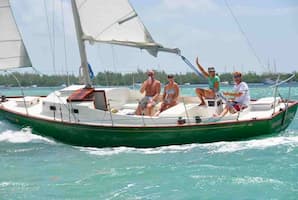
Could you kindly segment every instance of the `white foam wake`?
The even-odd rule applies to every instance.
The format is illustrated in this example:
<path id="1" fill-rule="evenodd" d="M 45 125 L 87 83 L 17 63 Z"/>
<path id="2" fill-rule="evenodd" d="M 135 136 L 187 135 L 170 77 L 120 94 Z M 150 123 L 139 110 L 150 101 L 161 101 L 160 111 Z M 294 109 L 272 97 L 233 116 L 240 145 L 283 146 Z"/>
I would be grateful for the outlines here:
<path id="1" fill-rule="evenodd" d="M 186 152 L 200 145 L 201 144 L 188 144 L 186 145 L 174 145 L 161 147 L 153 148 L 140 148 L 124 147 L 104 148 L 93 148 L 83 147 L 79 147 L 80 150 L 88 153 L 94 155 L 104 156 L 115 155 L 122 153 L 131 153 L 150 154 L 160 154 L 171 153 Z"/>
<path id="2" fill-rule="evenodd" d="M 0 134 L 0 142 L 20 143 L 26 143 L 34 141 L 41 141 L 49 143 L 54 143 L 53 141 L 48 139 L 41 136 L 36 135 L 32 134 L 31 129 L 29 128 L 24 128 L 19 131 L 17 131 L 7 130 L 1 133 Z"/>
<path id="3" fill-rule="evenodd" d="M 176 145 L 168 146 L 153 148 L 143 148 L 145 149 L 139 148 L 124 147 L 106 148 L 91 148 L 79 147 L 80 150 L 88 153 L 94 155 L 104 156 L 108 156 L 115 155 L 123 153 L 156 154 L 179 153 L 185 153 L 191 151 L 202 150 L 212 154 L 217 153 L 230 153 L 240 151 L 259 149 L 264 149 L 276 146 L 284 146 L 288 147 L 289 151 L 298 146 L 298 136 L 284 136 L 282 137 L 275 137 L 262 139 L 258 139 L 246 141 L 230 142 L 219 142 L 203 144 L 198 144 Z"/>
<path id="4" fill-rule="evenodd" d="M 246 150 L 259 149 L 264 149 L 276 146 L 285 146 L 293 148 L 294 147 L 298 147 L 298 136 L 291 136 L 287 137 L 277 137 L 261 139 L 247 141 L 233 142 L 219 142 L 214 144 L 206 145 L 206 146 L 209 150 L 210 153 L 219 153 L 234 152 Z"/>

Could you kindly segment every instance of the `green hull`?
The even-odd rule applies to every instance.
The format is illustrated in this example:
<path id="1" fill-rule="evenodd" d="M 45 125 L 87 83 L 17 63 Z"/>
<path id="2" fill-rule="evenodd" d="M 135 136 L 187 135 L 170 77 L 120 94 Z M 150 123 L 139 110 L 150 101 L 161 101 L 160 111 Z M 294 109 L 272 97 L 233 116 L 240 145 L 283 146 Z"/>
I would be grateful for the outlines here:
<path id="1" fill-rule="evenodd" d="M 269 119 L 263 119 L 244 121 L 239 121 L 220 123 L 200 124 L 163 127 L 121 127 L 99 126 L 82 125 L 62 122 L 45 120 L 38 118 L 33 118 L 4 110 L 0 108 L 1 116 L 13 123 L 23 126 L 30 126 L 34 133 L 48 137 L 54 138 L 56 140 L 64 143 L 78 146 L 99 147 L 114 147 L 119 146 L 142 147 L 155 147 L 167 145 L 174 145 L 194 143 L 205 143 L 221 141 L 231 141 L 242 140 L 254 137 L 276 133 L 285 130 L 294 118 L 297 110 L 297 103 L 289 107 L 287 112 L 281 111 Z"/>

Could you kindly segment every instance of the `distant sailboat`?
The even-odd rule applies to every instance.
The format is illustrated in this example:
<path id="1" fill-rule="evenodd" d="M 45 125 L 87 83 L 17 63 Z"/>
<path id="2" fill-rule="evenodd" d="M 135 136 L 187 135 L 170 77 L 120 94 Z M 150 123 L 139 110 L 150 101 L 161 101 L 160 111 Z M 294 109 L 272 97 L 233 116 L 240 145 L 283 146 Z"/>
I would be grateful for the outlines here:
<path id="1" fill-rule="evenodd" d="M 14 97 L 1 98 L 0 111 L 1 116 L 13 123 L 23 126 L 30 126 L 34 133 L 50 137 L 62 142 L 74 145 L 83 146 L 108 147 L 117 146 L 152 147 L 175 144 L 239 140 L 267 134 L 276 133 L 286 129 L 293 119 L 297 109 L 298 102 L 283 100 L 275 96 L 252 101 L 247 109 L 234 114 L 229 114 L 221 118 L 214 118 L 212 114 L 221 112 L 224 106 L 222 98 L 206 99 L 208 106 L 199 106 L 198 98 L 191 96 L 181 96 L 178 104 L 163 112 L 157 117 L 133 115 L 138 103 L 143 96 L 136 91 L 125 88 L 93 88 L 90 78 L 86 52 L 85 42 L 96 43 L 105 43 L 128 46 L 147 50 L 152 56 L 157 56 L 159 51 L 180 54 L 179 48 L 166 48 L 155 42 L 150 34 L 143 24 L 135 11 L 127 0 L 71 0 L 72 8 L 81 60 L 81 65 L 83 69 L 84 85 L 73 85 L 51 93 L 45 97 L 36 96 Z M 13 17 L 9 0 L 0 0 L 0 69 L 5 70 L 15 68 L 32 66 L 31 62 Z M 157 104 L 156 109 L 161 105 Z"/>

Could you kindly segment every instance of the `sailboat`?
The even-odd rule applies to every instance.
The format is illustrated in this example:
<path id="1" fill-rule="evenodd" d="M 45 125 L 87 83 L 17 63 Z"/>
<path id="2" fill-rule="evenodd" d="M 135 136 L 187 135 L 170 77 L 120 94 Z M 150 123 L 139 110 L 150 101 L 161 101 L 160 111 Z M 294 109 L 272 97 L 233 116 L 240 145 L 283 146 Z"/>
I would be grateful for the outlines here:
<path id="1" fill-rule="evenodd" d="M 198 97 L 188 96 L 180 96 L 179 103 L 154 117 L 134 114 L 140 100 L 143 96 L 137 91 L 124 87 L 98 88 L 93 87 L 90 79 L 86 51 L 86 43 L 104 43 L 127 46 L 146 50 L 150 55 L 157 56 L 160 51 L 182 55 L 178 48 L 167 48 L 155 42 L 128 0 L 71 0 L 72 8 L 84 79 L 84 85 L 73 85 L 53 92 L 46 96 L 30 96 L 8 97 L 2 96 L 0 106 L 0 113 L 1 117 L 21 127 L 31 127 L 33 133 L 52 138 L 56 140 L 70 145 L 94 147 L 115 147 L 119 146 L 142 147 L 156 147 L 166 145 L 176 145 L 194 143 L 205 143 L 209 142 L 242 140 L 280 132 L 286 129 L 294 118 L 297 110 L 298 102 L 277 97 L 278 83 L 275 87 L 275 92 L 273 96 L 251 101 L 249 107 L 234 114 L 229 114 L 224 117 L 217 119 L 213 117 L 213 113 L 220 113 L 225 105 L 223 98 L 206 99 L 207 106 L 198 106 L 199 102 Z M 0 29 L 0 70 L 6 70 L 16 68 L 33 66 L 16 23 L 9 0 L 0 0 L 0 27 L 5 27 Z"/>

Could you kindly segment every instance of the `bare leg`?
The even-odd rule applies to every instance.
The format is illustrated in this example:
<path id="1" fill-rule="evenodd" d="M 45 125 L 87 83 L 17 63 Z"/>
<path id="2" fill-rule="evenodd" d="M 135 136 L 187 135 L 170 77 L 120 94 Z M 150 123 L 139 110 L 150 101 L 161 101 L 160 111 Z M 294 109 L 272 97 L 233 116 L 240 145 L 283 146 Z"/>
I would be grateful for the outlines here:
<path id="1" fill-rule="evenodd" d="M 227 107 L 226 107 L 219 116 L 220 117 L 222 117 L 226 115 L 229 110 Z"/>
<path id="2" fill-rule="evenodd" d="M 203 89 L 199 88 L 196 88 L 196 93 L 198 97 L 199 97 L 201 101 L 200 106 L 202 105 L 206 105 L 206 104 L 203 98 L 204 94 L 205 93 Z"/>
<path id="3" fill-rule="evenodd" d="M 147 110 L 148 116 L 152 116 L 152 111 L 154 106 L 152 105 L 154 104 L 148 103 L 147 106 Z"/>
<path id="4" fill-rule="evenodd" d="M 213 113 L 213 117 L 222 117 L 226 115 L 229 110 L 230 110 L 228 106 L 226 106 L 223 111 L 219 114 L 215 113 L 214 115 Z"/>
<path id="5" fill-rule="evenodd" d="M 137 115 L 141 115 L 143 111 L 140 105 L 138 105 L 138 106 L 135 113 Z"/>
<path id="6" fill-rule="evenodd" d="M 159 116 L 160 113 L 165 110 L 165 103 L 162 103 L 160 108 L 159 111 L 154 114 L 154 116 Z"/>

